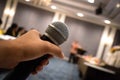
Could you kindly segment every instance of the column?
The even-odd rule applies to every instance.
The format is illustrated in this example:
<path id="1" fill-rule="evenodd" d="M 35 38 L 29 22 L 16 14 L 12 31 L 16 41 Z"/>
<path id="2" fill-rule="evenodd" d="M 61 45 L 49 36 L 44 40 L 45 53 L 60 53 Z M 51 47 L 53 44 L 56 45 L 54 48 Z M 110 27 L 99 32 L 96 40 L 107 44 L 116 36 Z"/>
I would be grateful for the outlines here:
<path id="1" fill-rule="evenodd" d="M 66 17 L 66 15 L 62 13 L 58 12 L 56 12 L 53 18 L 53 21 L 51 22 L 59 21 L 64 22 Z"/>
<path id="2" fill-rule="evenodd" d="M 112 46 L 114 39 L 115 34 L 116 32 L 116 28 L 108 26 L 109 25 L 106 25 L 102 35 L 100 43 L 96 57 L 100 59 L 104 59 L 106 55 L 109 51 Z"/>
<path id="3" fill-rule="evenodd" d="M 7 0 L 7 2 L 2 16 L 3 24 L 2 23 L 1 28 L 5 30 L 5 32 L 8 28 L 8 26 L 9 28 L 12 23 L 15 13 L 18 1 L 19 0 Z"/>
<path id="4" fill-rule="evenodd" d="M 111 27 L 111 30 L 107 37 L 106 46 L 106 48 L 103 54 L 102 60 L 103 58 L 104 62 L 107 58 L 108 56 L 106 55 L 110 53 L 109 52 L 112 46 L 115 36 L 117 29 L 113 27 Z"/>

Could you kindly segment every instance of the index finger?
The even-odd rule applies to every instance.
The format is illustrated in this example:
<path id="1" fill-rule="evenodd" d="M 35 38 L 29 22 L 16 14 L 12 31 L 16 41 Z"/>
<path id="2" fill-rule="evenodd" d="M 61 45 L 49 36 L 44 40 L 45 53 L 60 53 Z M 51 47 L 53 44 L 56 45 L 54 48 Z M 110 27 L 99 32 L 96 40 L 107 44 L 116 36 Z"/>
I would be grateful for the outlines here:
<path id="1" fill-rule="evenodd" d="M 55 56 L 59 58 L 64 58 L 64 54 L 62 52 L 59 46 L 57 46 L 49 42 L 45 41 L 46 45 L 45 55 L 46 54 L 51 54 L 49 55 Z"/>

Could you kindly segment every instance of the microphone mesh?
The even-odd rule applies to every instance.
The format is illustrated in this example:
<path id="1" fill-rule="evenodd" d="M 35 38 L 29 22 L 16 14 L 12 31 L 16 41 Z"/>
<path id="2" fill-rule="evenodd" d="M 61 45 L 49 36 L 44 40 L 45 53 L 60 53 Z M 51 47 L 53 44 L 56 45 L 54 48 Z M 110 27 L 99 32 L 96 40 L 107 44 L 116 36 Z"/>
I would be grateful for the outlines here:
<path id="1" fill-rule="evenodd" d="M 50 39 L 57 45 L 59 45 L 63 43 L 63 42 L 67 40 L 69 33 L 68 32 L 67 25 L 65 23 L 59 22 L 55 22 L 53 23 L 47 26 L 49 27 L 46 29 L 46 31 L 45 35 Z"/>

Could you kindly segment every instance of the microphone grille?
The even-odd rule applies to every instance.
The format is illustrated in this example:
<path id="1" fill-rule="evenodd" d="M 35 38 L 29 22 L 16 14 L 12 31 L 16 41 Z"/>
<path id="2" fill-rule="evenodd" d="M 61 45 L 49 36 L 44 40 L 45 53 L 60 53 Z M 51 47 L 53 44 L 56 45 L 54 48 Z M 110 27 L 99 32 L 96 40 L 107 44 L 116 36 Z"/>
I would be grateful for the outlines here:
<path id="1" fill-rule="evenodd" d="M 48 29 L 47 27 L 45 35 L 48 37 L 50 38 L 48 39 L 51 39 L 56 45 L 60 45 L 61 44 L 65 41 L 67 40 L 69 33 L 68 32 L 67 25 L 65 23 L 58 21 L 56 22 L 51 23 L 53 24 L 48 25 Z"/>

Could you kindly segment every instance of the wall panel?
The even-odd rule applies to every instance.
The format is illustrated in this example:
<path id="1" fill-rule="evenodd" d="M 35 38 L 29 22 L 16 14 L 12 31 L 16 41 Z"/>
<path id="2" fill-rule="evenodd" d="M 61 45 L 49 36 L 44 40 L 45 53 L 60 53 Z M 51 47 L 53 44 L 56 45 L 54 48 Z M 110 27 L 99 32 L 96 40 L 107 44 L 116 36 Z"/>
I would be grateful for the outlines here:
<path id="1" fill-rule="evenodd" d="M 27 5 L 20 3 L 19 3 L 17 7 L 16 13 L 14 18 L 13 22 L 17 23 L 19 26 L 23 26 L 24 27 L 28 30 L 32 28 L 34 28 L 38 30 L 39 30 L 42 34 L 47 27 L 49 23 L 50 24 L 52 21 L 54 14 L 54 13 L 48 11 L 38 8 L 37 8 Z"/>
<path id="2" fill-rule="evenodd" d="M 83 48 L 84 49 L 87 51 L 87 54 L 94 55 L 96 55 L 97 50 L 99 45 L 103 30 L 104 30 L 104 27 L 102 26 L 90 23 L 76 19 L 68 17 L 67 17 L 65 22 L 69 27 L 70 31 L 70 35 L 68 40 L 64 46 L 63 44 L 63 47 L 64 51 L 68 54 L 66 55 L 70 55 L 67 53 L 69 53 L 72 41 L 77 40 L 79 41 L 79 43 Z"/>
<path id="3" fill-rule="evenodd" d="M 6 0 L 0 0 L 0 19 L 2 17 L 5 6 L 6 2 Z"/>

